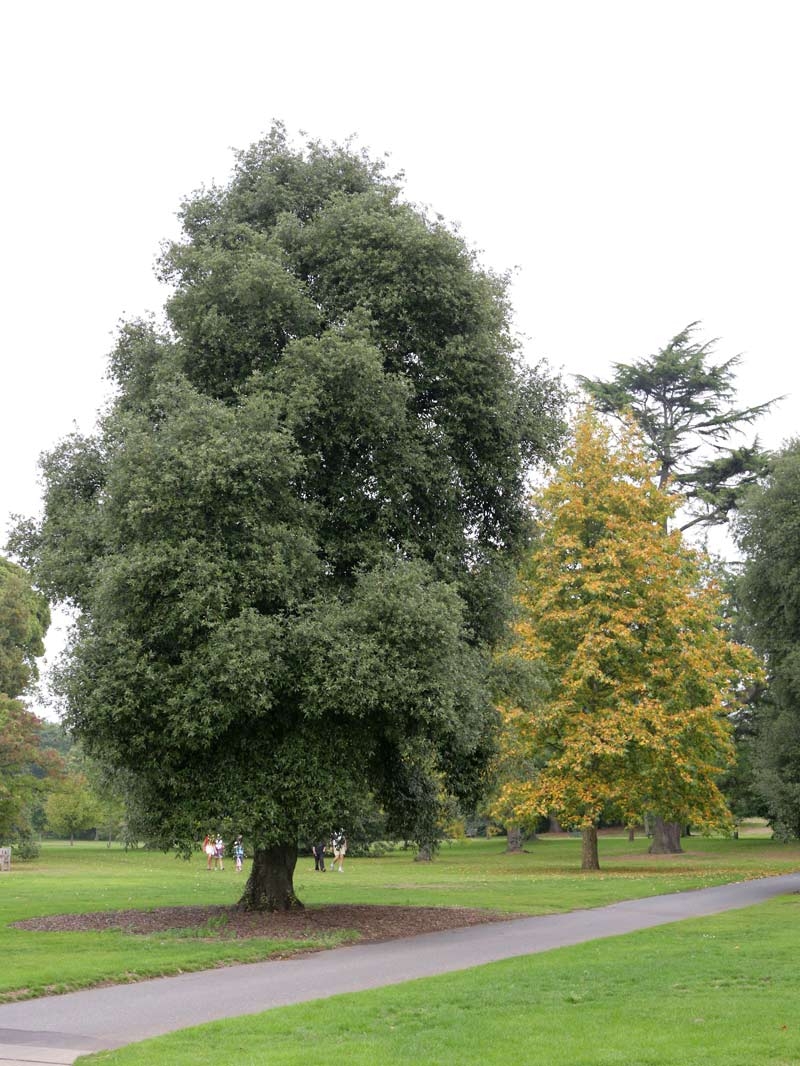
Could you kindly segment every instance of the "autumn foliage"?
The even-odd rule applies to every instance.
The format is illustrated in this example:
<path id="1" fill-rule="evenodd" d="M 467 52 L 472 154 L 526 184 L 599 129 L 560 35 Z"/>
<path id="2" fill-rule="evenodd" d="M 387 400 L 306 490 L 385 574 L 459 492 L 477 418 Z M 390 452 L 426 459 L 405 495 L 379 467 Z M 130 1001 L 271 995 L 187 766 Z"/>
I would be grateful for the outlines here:
<path id="1" fill-rule="evenodd" d="M 604 814 L 632 824 L 653 810 L 674 821 L 706 827 L 725 825 L 729 816 L 716 779 L 733 758 L 729 716 L 743 687 L 758 670 L 752 652 L 732 642 L 723 619 L 721 593 L 704 570 L 702 558 L 683 544 L 679 531 L 667 532 L 677 500 L 657 486 L 635 433 L 629 427 L 618 440 L 589 410 L 578 419 L 572 449 L 547 486 L 534 497 L 539 534 L 522 574 L 514 646 L 505 654 L 538 663 L 545 683 L 545 694 L 526 706 L 505 705 L 502 765 L 537 765 L 533 774 L 505 780 L 495 809 L 520 824 L 551 811 L 566 826 L 593 832 Z"/>
<path id="2" fill-rule="evenodd" d="M 20 699 L 30 688 L 38 675 L 36 659 L 44 653 L 43 638 L 49 624 L 50 614 L 46 599 L 32 588 L 28 575 L 18 566 L 0 555 L 0 844 L 29 831 L 28 806 L 48 787 L 50 780 L 60 772 L 61 760 L 55 752 L 42 749 L 40 745 L 41 720 L 28 710 Z"/>
<path id="3" fill-rule="evenodd" d="M 56 752 L 41 747 L 39 738 L 42 722 L 18 700 L 12 699 L 0 691 L 0 842 L 6 843 L 13 835 L 28 832 L 27 806 L 36 798 L 44 794 L 61 772 L 62 760 Z"/>

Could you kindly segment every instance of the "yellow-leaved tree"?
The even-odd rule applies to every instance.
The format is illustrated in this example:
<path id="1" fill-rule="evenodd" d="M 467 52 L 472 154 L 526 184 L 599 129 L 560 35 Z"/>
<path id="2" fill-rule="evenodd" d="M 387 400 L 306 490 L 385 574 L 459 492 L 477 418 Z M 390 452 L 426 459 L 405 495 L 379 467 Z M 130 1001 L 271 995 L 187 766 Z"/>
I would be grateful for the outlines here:
<path id="1" fill-rule="evenodd" d="M 684 545 L 680 533 L 666 528 L 678 500 L 655 484 L 652 467 L 632 426 L 616 437 L 588 408 L 577 418 L 572 446 L 548 485 L 534 496 L 538 535 L 520 577 L 519 615 L 510 654 L 537 664 L 545 681 L 545 694 L 525 706 L 501 707 L 506 729 L 500 744 L 505 775 L 495 810 L 512 823 L 524 824 L 537 814 L 554 813 L 565 827 L 583 830 L 583 869 L 598 869 L 597 827 L 602 815 L 618 817 L 631 826 L 647 811 L 658 810 L 666 819 L 710 828 L 728 824 L 729 814 L 716 780 L 733 758 L 729 716 L 759 671 L 755 655 L 732 640 L 724 619 L 723 599 L 700 554 Z M 517 777 L 507 771 L 516 763 L 537 769 Z"/>

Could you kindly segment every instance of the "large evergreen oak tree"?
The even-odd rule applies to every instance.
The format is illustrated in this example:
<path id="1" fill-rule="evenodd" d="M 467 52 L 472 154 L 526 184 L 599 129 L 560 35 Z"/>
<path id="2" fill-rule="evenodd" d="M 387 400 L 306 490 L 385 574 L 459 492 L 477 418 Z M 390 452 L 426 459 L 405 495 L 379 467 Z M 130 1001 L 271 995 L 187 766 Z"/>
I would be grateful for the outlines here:
<path id="1" fill-rule="evenodd" d="M 298 843 L 345 821 L 352 798 L 370 789 L 386 809 L 393 829 L 413 837 L 444 790 L 462 796 L 474 791 L 491 744 L 494 719 L 487 681 L 490 649 L 502 631 L 511 575 L 527 536 L 524 477 L 532 463 L 552 453 L 560 432 L 561 388 L 544 371 L 521 368 L 510 333 L 504 279 L 483 271 L 458 234 L 402 201 L 398 184 L 361 153 L 314 143 L 296 152 L 280 127 L 240 156 L 230 185 L 197 193 L 182 205 L 183 238 L 164 249 L 160 269 L 173 288 L 164 329 L 138 321 L 125 326 L 110 360 L 115 398 L 93 437 L 70 437 L 43 461 L 46 489 L 44 520 L 20 526 L 13 544 L 51 596 L 72 602 L 80 612 L 62 682 L 69 724 L 92 754 L 123 771 L 142 826 L 152 839 L 187 850 L 210 828 L 247 833 L 256 857 L 242 904 L 256 909 L 297 906 L 292 879 Z"/>

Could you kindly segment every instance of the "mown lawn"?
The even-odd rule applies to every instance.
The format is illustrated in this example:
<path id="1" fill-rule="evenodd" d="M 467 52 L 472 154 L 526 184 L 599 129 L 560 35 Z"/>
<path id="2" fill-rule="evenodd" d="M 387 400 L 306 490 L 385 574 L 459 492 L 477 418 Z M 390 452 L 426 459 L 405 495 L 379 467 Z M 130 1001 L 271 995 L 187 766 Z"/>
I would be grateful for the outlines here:
<path id="1" fill-rule="evenodd" d="M 15 865 L 11 874 L 0 874 L 0 1000 L 70 990 L 108 981 L 120 982 L 235 962 L 253 961 L 292 949 L 291 943 L 266 939 L 228 940 L 219 935 L 129 935 L 119 931 L 88 933 L 42 933 L 9 928 L 9 922 L 38 915 L 196 904 L 231 904 L 239 897 L 247 870 L 238 876 L 228 863 L 224 872 L 208 872 L 199 853 L 188 862 L 155 852 L 107 849 L 102 844 L 46 845 L 40 861 Z M 800 869 L 800 849 L 761 838 L 734 840 L 691 838 L 682 857 L 652 858 L 646 855 L 647 841 L 605 836 L 600 841 L 602 872 L 589 875 L 580 873 L 580 841 L 572 838 L 544 838 L 529 845 L 526 855 L 506 856 L 504 840 L 466 841 L 444 848 L 434 864 L 414 864 L 412 852 L 398 851 L 380 859 L 348 859 L 345 873 L 314 874 L 311 856 L 300 858 L 296 875 L 296 890 L 307 905 L 333 902 L 476 907 L 528 914 L 560 912 L 627 899 Z M 321 940 L 321 948 L 341 942 L 342 934 Z"/>
<path id="2" fill-rule="evenodd" d="M 353 995 L 347 995 L 190 1029 L 115 1051 L 82 1058 L 78 1062 L 98 1066 L 225 1066 L 230 1062 L 245 1066 L 299 1066 L 318 1056 L 353 1066 L 502 1066 L 786 1066 L 800 1062 L 800 981 L 796 964 L 800 947 L 800 896 L 787 896 L 761 906 L 494 964 L 462 972 Z"/>

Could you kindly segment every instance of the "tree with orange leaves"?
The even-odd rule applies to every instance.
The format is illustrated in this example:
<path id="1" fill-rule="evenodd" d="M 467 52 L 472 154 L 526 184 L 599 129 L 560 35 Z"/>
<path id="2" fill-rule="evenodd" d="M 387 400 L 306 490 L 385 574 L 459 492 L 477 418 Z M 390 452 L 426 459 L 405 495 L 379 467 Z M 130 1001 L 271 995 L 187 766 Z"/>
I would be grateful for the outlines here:
<path id="1" fill-rule="evenodd" d="M 645 811 L 657 810 L 675 821 L 709 827 L 726 825 L 730 816 L 715 780 L 733 758 L 728 718 L 743 688 L 759 669 L 753 653 L 733 642 L 724 624 L 720 591 L 707 574 L 701 556 L 684 545 L 680 533 L 666 528 L 678 500 L 656 485 L 651 467 L 631 426 L 617 440 L 589 409 L 578 418 L 569 455 L 534 501 L 539 535 L 522 574 L 515 642 L 508 654 L 538 664 L 547 682 L 546 695 L 525 707 L 503 707 L 505 731 L 500 750 L 517 749 L 519 760 L 540 765 L 534 775 L 505 780 L 495 808 L 520 823 L 536 814 L 555 813 L 563 825 L 583 830 L 583 869 L 598 869 L 597 826 L 603 813 L 633 824 Z"/>

